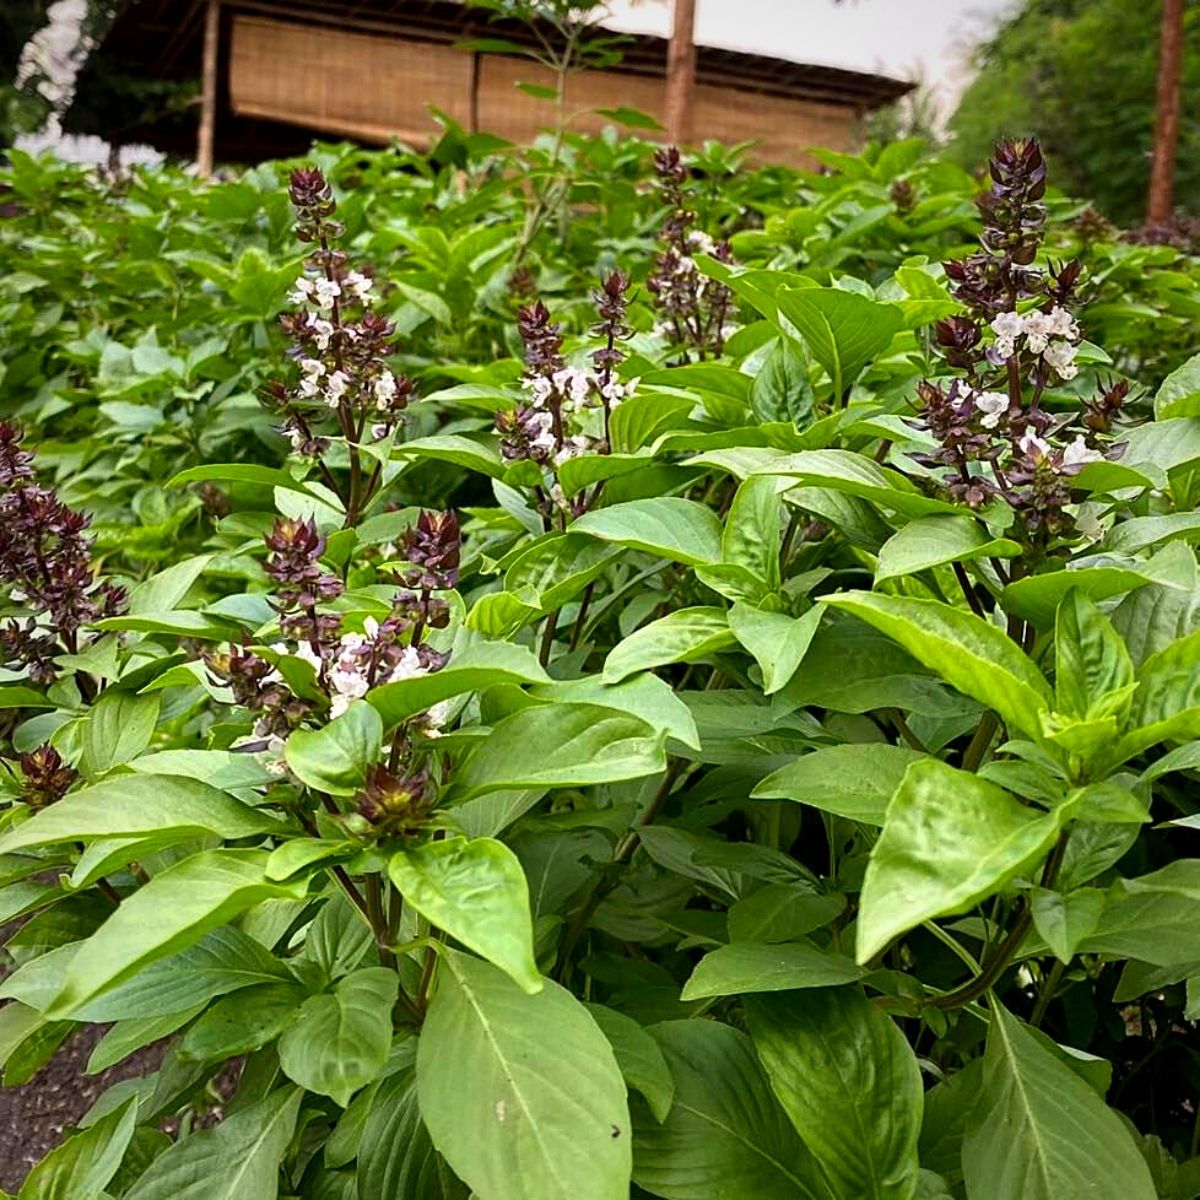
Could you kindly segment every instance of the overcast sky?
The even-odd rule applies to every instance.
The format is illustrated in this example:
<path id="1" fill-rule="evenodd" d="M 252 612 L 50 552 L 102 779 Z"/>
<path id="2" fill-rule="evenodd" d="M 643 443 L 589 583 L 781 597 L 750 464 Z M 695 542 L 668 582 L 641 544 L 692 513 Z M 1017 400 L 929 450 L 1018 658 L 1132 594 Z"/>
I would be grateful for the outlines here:
<path id="1" fill-rule="evenodd" d="M 997 18 L 1012 10 L 1016 0 L 845 0 L 839 5 L 830 0 L 697 0 L 696 40 L 700 43 L 776 55 L 800 61 L 872 71 L 910 78 L 919 70 L 942 98 L 943 106 L 951 104 L 967 78 L 966 63 L 969 46 L 994 26 Z M 669 34 L 670 0 L 611 0 L 612 25 L 628 32 Z"/>

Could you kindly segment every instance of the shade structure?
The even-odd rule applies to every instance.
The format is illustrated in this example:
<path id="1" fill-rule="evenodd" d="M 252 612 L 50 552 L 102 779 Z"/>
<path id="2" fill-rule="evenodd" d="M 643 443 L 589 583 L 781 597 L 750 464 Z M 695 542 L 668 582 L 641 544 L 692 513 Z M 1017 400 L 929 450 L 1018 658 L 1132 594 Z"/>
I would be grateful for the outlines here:
<path id="1" fill-rule="evenodd" d="M 550 82 L 543 68 L 518 55 L 463 48 L 468 38 L 489 37 L 529 44 L 531 32 L 516 22 L 489 23 L 479 11 L 448 0 L 221 0 L 217 54 L 216 159 L 245 159 L 296 151 L 312 136 L 345 137 L 376 145 L 396 139 L 421 148 L 441 135 L 434 109 L 466 127 L 515 141 L 526 141 L 554 121 L 554 106 L 517 86 Z M 808 147 L 852 148 L 863 114 L 906 93 L 912 85 L 886 77 L 700 46 L 691 123 L 694 141 L 754 142 L 754 160 L 811 166 Z M 173 80 L 199 75 L 208 0 L 140 0 L 122 9 L 93 59 L 110 70 L 85 69 L 76 106 L 67 123 L 78 131 L 105 133 L 102 117 L 87 128 L 87 114 L 104 109 L 94 91 L 114 67 L 127 75 Z M 664 115 L 666 40 L 638 35 L 627 39 L 614 66 L 574 73 L 565 100 L 572 128 L 594 132 L 614 122 L 596 110 L 634 108 L 661 122 Z M 122 135 L 186 153 L 188 128 L 147 122 Z"/>

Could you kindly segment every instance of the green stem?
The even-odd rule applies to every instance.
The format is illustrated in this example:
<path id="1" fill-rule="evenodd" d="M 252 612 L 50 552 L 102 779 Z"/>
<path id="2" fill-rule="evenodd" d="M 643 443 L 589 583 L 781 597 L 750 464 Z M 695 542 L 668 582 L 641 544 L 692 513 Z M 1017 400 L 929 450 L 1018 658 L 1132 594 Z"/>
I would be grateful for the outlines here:
<path id="1" fill-rule="evenodd" d="M 375 927 L 366 901 L 344 868 L 335 864 L 331 869 L 332 874 L 349 899 L 359 911 L 374 931 Z M 318 831 L 312 821 L 303 812 L 296 810 L 301 823 L 310 837 L 319 837 Z M 336 815 L 340 815 L 340 811 L 330 796 L 324 793 L 317 793 L 327 810 Z"/>
<path id="2" fill-rule="evenodd" d="M 973 772 L 977 770 L 999 726 L 999 721 L 995 713 L 989 710 L 983 714 L 971 742 L 964 753 L 962 764 L 962 770 Z"/>
<path id="3" fill-rule="evenodd" d="M 974 614 L 982 619 L 987 619 L 974 588 L 962 564 L 958 562 L 953 562 L 952 567 L 965 599 Z"/>
<path id="4" fill-rule="evenodd" d="M 786 575 L 787 568 L 789 563 L 792 551 L 792 544 L 802 516 L 798 510 L 792 509 L 785 531 L 780 552 L 780 564 L 781 574 Z"/>
<path id="5" fill-rule="evenodd" d="M 366 901 L 343 867 L 335 865 L 332 869 L 333 875 L 343 889 L 347 896 L 364 917 L 369 925 L 374 929 L 370 911 Z"/>
<path id="6" fill-rule="evenodd" d="M 426 949 L 414 1005 L 418 1013 L 423 1017 L 427 1010 L 428 1004 L 428 995 L 437 959 L 437 952 L 431 944 Z"/>
<path id="7" fill-rule="evenodd" d="M 974 973 L 979 973 L 981 969 L 980 963 L 951 935 L 940 927 L 933 921 L 926 921 L 920 926 L 941 942 L 949 949 Z"/>
<path id="8" fill-rule="evenodd" d="M 372 873 L 366 876 L 365 883 L 366 887 L 365 898 L 368 916 L 383 965 L 394 966 L 394 959 L 389 949 L 390 941 L 388 923 L 384 911 L 381 878 L 378 873 Z"/>
<path id="9" fill-rule="evenodd" d="M 977 998 L 990 989 L 1009 964 L 1027 933 L 1032 922 L 1031 910 L 1027 904 L 1022 909 L 1008 935 L 988 962 L 973 979 L 958 989 L 926 1001 L 927 1007 L 942 1008 L 957 1008 Z"/>
<path id="10" fill-rule="evenodd" d="M 389 894 L 387 918 L 388 942 L 389 946 L 393 945 L 398 935 L 402 912 L 402 896 L 398 888 L 393 885 L 390 890 Z"/>
<path id="11" fill-rule="evenodd" d="M 993 955 L 972 980 L 955 990 L 928 1000 L 926 1006 L 938 1008 L 957 1008 L 977 998 L 990 989 L 1008 966 L 1032 924 L 1032 908 L 1028 900 L 1024 898 L 1020 911 L 1010 931 Z M 1046 862 L 1041 881 L 1043 887 L 1052 887 L 1062 864 L 1069 834 L 1063 833 Z"/>
<path id="12" fill-rule="evenodd" d="M 554 636 L 557 628 L 558 619 L 560 610 L 556 609 L 547 615 L 544 627 L 539 650 L 539 661 L 543 668 L 548 665 L 553 645 Z"/>
<path id="13" fill-rule="evenodd" d="M 887 712 L 892 722 L 904 741 L 913 749 L 921 753 L 929 753 L 928 749 L 917 735 L 910 728 L 902 711 L 898 709 L 893 709 Z"/>
<path id="14" fill-rule="evenodd" d="M 1044 979 L 1030 1019 L 1030 1024 L 1036 1028 L 1040 1026 L 1050 1003 L 1061 981 L 1066 966 L 1060 959 L 1055 959 L 1054 963 Z"/>
<path id="15" fill-rule="evenodd" d="M 595 589 L 595 581 L 591 581 L 585 589 L 581 599 L 580 606 L 573 629 L 568 648 L 570 652 L 574 652 L 577 648 L 581 641 L 585 621 Z"/>

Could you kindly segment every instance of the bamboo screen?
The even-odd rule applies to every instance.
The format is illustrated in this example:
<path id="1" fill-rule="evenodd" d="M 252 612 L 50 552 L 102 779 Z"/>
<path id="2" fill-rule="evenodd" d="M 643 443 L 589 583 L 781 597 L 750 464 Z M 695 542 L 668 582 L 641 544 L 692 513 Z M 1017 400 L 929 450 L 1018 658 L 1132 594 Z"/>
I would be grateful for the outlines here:
<path id="1" fill-rule="evenodd" d="M 396 137 L 409 142 L 422 142 L 438 132 L 427 105 L 435 105 L 466 126 L 470 120 L 471 56 L 449 46 L 405 41 L 295 23 L 237 15 L 233 22 L 229 86 L 234 114 L 273 119 L 367 141 L 386 142 Z"/>
<path id="2" fill-rule="evenodd" d="M 427 108 L 432 104 L 469 128 L 471 121 L 472 55 L 449 46 L 240 15 L 234 18 L 230 70 L 231 101 L 235 114 L 268 118 L 366 141 L 385 142 L 395 137 L 420 145 L 438 132 Z M 695 94 L 692 135 L 696 141 L 713 138 L 730 143 L 755 139 L 757 160 L 812 166 L 804 148 L 812 145 L 849 150 L 855 139 L 855 112 L 847 107 L 700 83 Z M 553 105 L 518 90 L 518 82 L 547 83 L 547 75 L 534 64 L 507 56 L 485 55 L 480 58 L 477 105 L 479 128 L 516 141 L 527 140 L 554 121 Z M 577 116 L 572 127 L 596 131 L 611 121 L 587 109 L 634 107 L 660 119 L 663 101 L 663 80 L 633 73 L 586 71 L 571 76 L 566 109 Z"/>
<path id="3" fill-rule="evenodd" d="M 757 160 L 804 166 L 816 165 L 804 151 L 809 145 L 839 150 L 852 150 L 856 135 L 854 109 L 847 107 L 699 83 L 694 94 L 692 138 L 697 142 L 712 138 L 729 144 L 753 139 L 758 141 L 753 155 Z M 552 77 L 537 66 L 511 57 L 488 55 L 481 62 L 479 107 L 481 128 L 513 140 L 526 140 L 553 120 L 553 105 L 517 90 L 518 81 L 548 85 Z M 653 77 L 616 72 L 582 71 L 570 77 L 567 90 L 567 112 L 578 113 L 572 127 L 597 132 L 612 120 L 586 109 L 637 108 L 661 121 L 664 97 L 664 81 Z"/>

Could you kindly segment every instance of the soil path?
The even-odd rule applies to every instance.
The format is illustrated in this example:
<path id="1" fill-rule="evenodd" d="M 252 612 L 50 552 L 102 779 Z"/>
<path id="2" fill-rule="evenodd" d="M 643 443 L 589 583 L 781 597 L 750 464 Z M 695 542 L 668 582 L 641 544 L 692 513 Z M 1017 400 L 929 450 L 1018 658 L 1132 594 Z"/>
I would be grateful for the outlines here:
<path id="1" fill-rule="evenodd" d="M 107 1026 L 85 1026 L 75 1033 L 31 1081 L 17 1088 L 0 1088 L 0 1189 L 15 1194 L 30 1168 L 63 1139 L 64 1132 L 79 1121 L 99 1096 L 110 1084 L 157 1070 L 166 1047 L 164 1043 L 147 1048 L 100 1075 L 85 1075 L 84 1067 L 96 1043 L 104 1033 Z"/>

